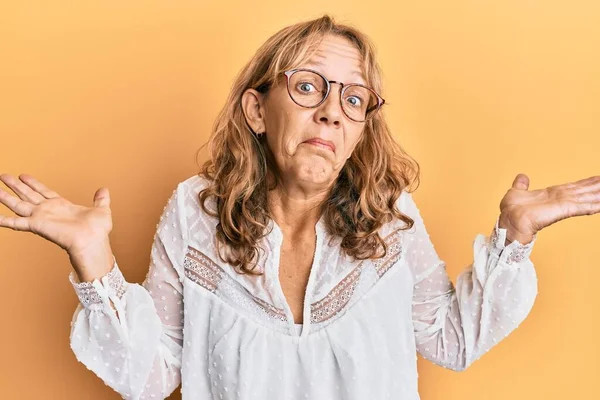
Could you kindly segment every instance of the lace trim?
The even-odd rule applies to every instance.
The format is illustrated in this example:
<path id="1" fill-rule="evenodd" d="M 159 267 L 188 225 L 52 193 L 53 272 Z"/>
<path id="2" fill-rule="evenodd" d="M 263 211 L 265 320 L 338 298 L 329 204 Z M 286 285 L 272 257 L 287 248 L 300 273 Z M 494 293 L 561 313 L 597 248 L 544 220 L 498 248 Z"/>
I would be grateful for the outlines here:
<path id="1" fill-rule="evenodd" d="M 534 235 L 533 240 L 529 243 L 524 245 L 517 241 L 516 240 L 505 247 L 506 237 L 506 229 L 499 228 L 497 221 L 496 224 L 490 235 L 490 244 L 502 257 L 506 257 L 506 264 L 510 265 L 521 262 L 529 257 L 532 251 L 533 245 L 537 238 L 537 234 Z M 504 256 L 504 251 L 508 251 L 508 255 Z"/>
<path id="2" fill-rule="evenodd" d="M 234 280 L 218 265 L 203 253 L 189 246 L 184 262 L 184 270 L 185 276 L 202 287 L 222 298 L 228 302 L 240 306 L 252 314 L 263 318 L 267 317 L 287 324 L 288 319 L 284 310 L 276 307 L 253 295 Z"/>
<path id="3" fill-rule="evenodd" d="M 74 273 L 71 273 L 69 278 L 73 286 L 80 301 L 85 308 L 95 304 L 102 305 L 102 299 L 93 283 L 94 282 L 77 282 L 75 279 Z M 108 290 L 115 294 L 118 298 L 122 298 L 127 288 L 126 284 L 127 284 L 116 262 L 115 263 L 111 271 L 102 278 L 93 280 L 101 282 L 106 279 L 108 282 Z"/>
<path id="4" fill-rule="evenodd" d="M 358 282 L 363 266 L 363 262 L 362 262 L 356 267 L 341 281 L 321 300 L 311 304 L 311 323 L 320 323 L 332 317 L 346 306 L 353 294 Z"/>
<path id="5" fill-rule="evenodd" d="M 396 263 L 401 256 L 402 252 L 402 229 L 398 229 L 393 232 L 384 239 L 388 248 L 387 249 L 387 253 L 385 257 L 379 259 L 373 260 L 374 265 L 378 274 L 380 278 Z"/>
<path id="6" fill-rule="evenodd" d="M 387 246 L 387 251 L 385 257 L 374 260 L 367 260 L 363 261 L 356 267 L 329 292 L 323 299 L 311 304 L 311 322 L 316 324 L 330 319 L 340 313 L 340 311 L 346 307 L 353 295 L 366 261 L 373 264 L 379 278 L 380 278 L 398 261 L 402 254 L 402 229 L 397 229 L 384 239 Z"/>

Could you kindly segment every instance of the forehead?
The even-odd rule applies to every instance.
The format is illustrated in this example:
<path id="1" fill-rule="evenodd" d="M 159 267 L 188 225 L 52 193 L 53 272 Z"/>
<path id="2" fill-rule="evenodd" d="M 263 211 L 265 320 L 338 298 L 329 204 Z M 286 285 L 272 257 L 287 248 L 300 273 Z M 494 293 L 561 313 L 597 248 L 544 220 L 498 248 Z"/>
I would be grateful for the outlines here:
<path id="1" fill-rule="evenodd" d="M 301 67 L 314 69 L 324 74 L 328 79 L 341 81 L 347 83 L 359 83 L 366 84 L 367 81 L 363 69 L 363 59 L 358 49 L 349 39 L 336 35 L 328 35 L 322 41 L 317 48 L 314 53 L 306 62 L 302 63 Z"/>

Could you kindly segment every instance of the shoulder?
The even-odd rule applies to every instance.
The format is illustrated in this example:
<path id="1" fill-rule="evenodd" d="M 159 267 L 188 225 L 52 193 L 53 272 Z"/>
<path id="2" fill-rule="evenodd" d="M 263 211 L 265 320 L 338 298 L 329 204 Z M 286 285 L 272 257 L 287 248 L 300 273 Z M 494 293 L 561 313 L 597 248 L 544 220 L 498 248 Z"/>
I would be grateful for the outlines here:
<path id="1" fill-rule="evenodd" d="M 171 195 L 165 207 L 165 209 L 170 206 L 172 208 L 170 212 L 179 212 L 183 214 L 190 214 L 190 212 L 199 208 L 200 206 L 198 195 L 201 190 L 208 186 L 208 180 L 197 175 L 193 175 L 177 183 L 173 190 Z"/>
<path id="2" fill-rule="evenodd" d="M 174 191 L 179 199 L 179 204 L 180 208 L 190 209 L 192 210 L 201 208 L 198 196 L 201 191 L 209 186 L 210 182 L 209 180 L 196 174 L 186 178 L 178 183 L 174 190 Z"/>
<path id="3" fill-rule="evenodd" d="M 214 217 L 205 212 L 205 211 L 200 203 L 199 194 L 202 190 L 208 187 L 211 182 L 207 179 L 196 174 L 179 182 L 175 190 L 178 194 L 178 204 L 179 208 L 185 217 L 188 237 L 193 240 L 194 238 L 198 241 L 202 242 L 211 241 L 215 231 L 218 220 Z M 209 198 L 204 205 L 210 210 L 217 210 L 213 200 Z"/>
<path id="4" fill-rule="evenodd" d="M 404 214 L 410 213 L 414 209 L 415 205 L 412 192 L 408 192 L 405 188 L 401 193 L 401 194 L 396 201 L 396 206 L 399 211 Z"/>
<path id="5" fill-rule="evenodd" d="M 418 210 L 414 201 L 412 193 L 404 189 L 394 203 L 396 208 L 401 214 L 414 220 Z M 407 229 L 407 224 L 402 220 L 394 216 L 390 221 L 385 223 L 380 229 L 379 233 L 382 238 L 385 238 L 399 231 Z"/>
<path id="6" fill-rule="evenodd" d="M 189 177 L 178 183 L 177 190 L 179 190 L 183 193 L 188 193 L 192 195 L 196 195 L 202 190 L 209 186 L 210 180 L 196 174 Z"/>
<path id="7" fill-rule="evenodd" d="M 420 211 L 414 199 L 413 192 L 408 192 L 405 188 L 402 192 L 396 202 L 396 206 L 400 213 L 410 218 L 415 222 L 421 219 Z"/>

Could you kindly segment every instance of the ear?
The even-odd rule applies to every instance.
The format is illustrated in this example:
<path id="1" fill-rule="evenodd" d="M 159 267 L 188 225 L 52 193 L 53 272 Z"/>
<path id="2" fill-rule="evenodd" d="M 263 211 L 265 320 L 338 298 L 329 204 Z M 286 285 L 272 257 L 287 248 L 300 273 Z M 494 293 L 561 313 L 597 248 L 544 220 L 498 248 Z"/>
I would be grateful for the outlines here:
<path id="1" fill-rule="evenodd" d="M 266 125 L 264 119 L 264 115 L 263 94 L 262 94 L 254 89 L 248 89 L 243 93 L 241 102 L 242 108 L 246 121 L 253 131 L 255 133 L 264 133 L 266 129 Z"/>

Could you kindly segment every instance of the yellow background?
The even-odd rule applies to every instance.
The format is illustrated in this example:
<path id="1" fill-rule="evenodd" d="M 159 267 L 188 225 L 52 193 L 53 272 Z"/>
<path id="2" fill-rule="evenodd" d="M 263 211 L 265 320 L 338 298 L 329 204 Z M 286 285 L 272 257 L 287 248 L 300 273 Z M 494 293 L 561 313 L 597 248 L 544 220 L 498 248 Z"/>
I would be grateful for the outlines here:
<path id="1" fill-rule="evenodd" d="M 600 174 L 600 6 L 597 1 L 515 0 L 493 1 L 282 1 L 14 1 L 3 0 L 0 6 L 0 173 L 31 173 L 71 201 L 90 206 L 95 189 L 106 185 L 111 191 L 115 227 L 110 237 L 114 252 L 128 280 L 141 283 L 148 268 L 151 241 L 164 204 L 178 182 L 196 173 L 195 152 L 204 142 L 237 72 L 265 39 L 284 26 L 327 12 L 364 30 L 377 44 L 384 73 L 386 114 L 398 140 L 421 163 L 423 182 L 415 196 L 439 255 L 446 261 L 452 280 L 472 259 L 472 241 L 477 233 L 489 233 L 499 211 L 500 200 L 518 172 L 529 174 L 532 190 Z M 600 215 L 565 220 L 541 232 L 532 256 L 539 276 L 539 294 L 531 314 L 518 329 L 462 374 L 446 370 L 419 358 L 420 390 L 423 400 L 600 399 L 599 295 L 600 271 Z M 0 229 L 0 399 L 97 399 L 120 398 L 74 358 L 69 346 L 69 325 L 77 301 L 67 278 L 70 268 L 67 256 L 58 247 L 34 235 Z"/>

